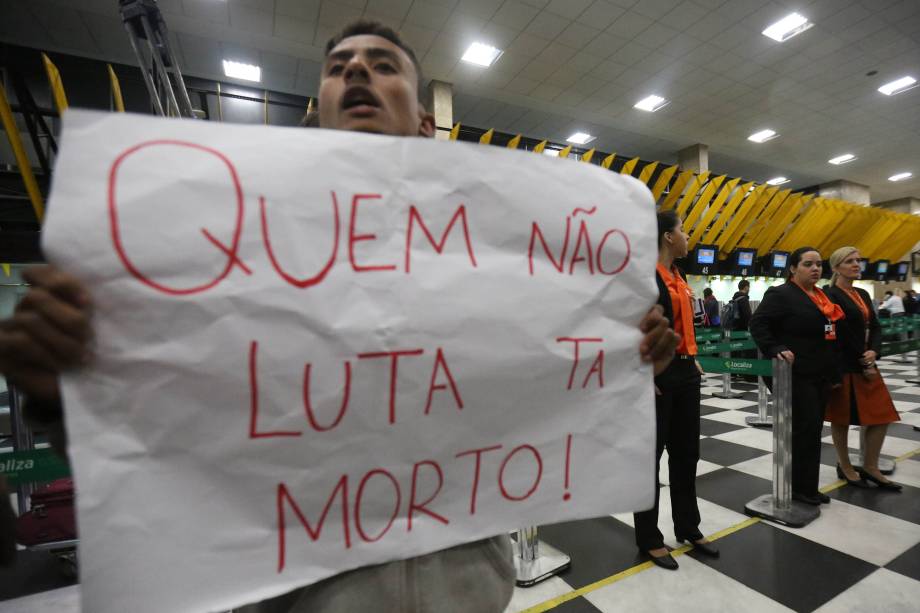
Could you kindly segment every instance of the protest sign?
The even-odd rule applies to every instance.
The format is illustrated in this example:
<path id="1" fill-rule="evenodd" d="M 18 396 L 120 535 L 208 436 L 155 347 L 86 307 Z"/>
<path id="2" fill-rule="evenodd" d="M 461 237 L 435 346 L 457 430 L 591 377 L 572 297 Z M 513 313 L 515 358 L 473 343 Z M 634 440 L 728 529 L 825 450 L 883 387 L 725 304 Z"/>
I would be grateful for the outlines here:
<path id="1" fill-rule="evenodd" d="M 85 281 L 94 301 L 95 360 L 64 378 L 64 397 L 77 490 L 84 610 L 96 612 L 214 611 L 264 599 L 359 566 L 419 555 L 530 525 L 649 508 L 653 494 L 654 416 L 650 366 L 640 364 L 638 323 L 654 301 L 656 246 L 653 201 L 642 183 L 593 166 L 494 147 L 313 129 L 272 128 L 72 111 L 67 113 L 43 243 L 49 260 Z"/>

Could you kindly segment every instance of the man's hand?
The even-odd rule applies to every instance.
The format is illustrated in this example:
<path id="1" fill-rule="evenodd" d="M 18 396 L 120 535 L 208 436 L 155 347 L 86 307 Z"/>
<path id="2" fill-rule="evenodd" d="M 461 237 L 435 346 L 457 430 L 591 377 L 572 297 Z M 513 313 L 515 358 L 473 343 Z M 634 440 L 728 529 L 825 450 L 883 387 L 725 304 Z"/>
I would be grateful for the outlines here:
<path id="1" fill-rule="evenodd" d="M 73 277 L 51 266 L 44 265 L 30 268 L 24 272 L 23 278 L 33 286 L 16 308 L 14 315 L 9 319 L 0 321 L 0 371 L 23 392 L 40 402 L 59 402 L 58 373 L 82 364 L 89 360 L 90 326 L 90 299 L 82 284 Z"/>
<path id="2" fill-rule="evenodd" d="M 777 354 L 777 357 L 787 362 L 791 365 L 794 363 L 794 355 L 792 351 L 786 350 Z"/>
<path id="3" fill-rule="evenodd" d="M 655 305 L 647 314 L 640 323 L 639 328 L 645 335 L 640 345 L 640 355 L 643 362 L 654 364 L 654 374 L 658 375 L 665 370 L 673 358 L 675 350 L 681 338 L 668 327 L 669 321 L 663 316 L 663 308 L 659 305 Z"/>

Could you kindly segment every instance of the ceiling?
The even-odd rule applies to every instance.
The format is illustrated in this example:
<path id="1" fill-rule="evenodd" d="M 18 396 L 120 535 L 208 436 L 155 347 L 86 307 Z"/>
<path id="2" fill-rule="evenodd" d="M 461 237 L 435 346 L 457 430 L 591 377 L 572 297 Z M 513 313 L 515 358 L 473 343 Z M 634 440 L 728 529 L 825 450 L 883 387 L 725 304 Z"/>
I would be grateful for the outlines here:
<path id="1" fill-rule="evenodd" d="M 870 186 L 873 202 L 920 195 L 920 88 L 888 98 L 875 90 L 882 84 L 908 74 L 920 79 L 920 0 L 163 0 L 159 0 L 184 71 L 192 75 L 229 81 L 220 70 L 223 57 L 260 64 L 265 88 L 313 96 L 316 92 L 324 42 L 345 22 L 364 15 L 397 27 L 420 56 L 425 76 L 454 83 L 454 121 L 561 142 L 576 130 L 598 135 L 592 147 L 667 162 L 676 161 L 676 151 L 694 143 L 709 144 L 711 170 L 760 181 L 782 174 L 793 180 L 785 187 L 800 188 L 841 178 Z M 117 11 L 117 0 L 0 0 L 0 41 L 126 63 L 135 63 Z M 761 35 L 759 31 L 795 9 L 817 25 L 781 45 Z M 488 70 L 459 62 L 460 56 L 474 39 L 505 50 L 500 59 Z M 632 109 L 633 103 L 653 92 L 669 99 L 671 104 L 654 114 Z M 781 136 L 762 145 L 746 141 L 748 134 L 771 127 Z M 845 152 L 857 155 L 858 160 L 837 168 L 826 161 Z M 902 171 L 914 172 L 911 180 L 892 184 L 886 177 Z"/>

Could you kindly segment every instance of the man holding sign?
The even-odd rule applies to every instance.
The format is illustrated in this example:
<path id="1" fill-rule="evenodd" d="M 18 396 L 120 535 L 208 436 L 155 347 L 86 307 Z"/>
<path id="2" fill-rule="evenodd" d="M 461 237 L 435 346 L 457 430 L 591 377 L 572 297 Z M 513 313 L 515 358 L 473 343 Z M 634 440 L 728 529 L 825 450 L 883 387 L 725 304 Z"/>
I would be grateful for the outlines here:
<path id="1" fill-rule="evenodd" d="M 585 164 L 565 164 L 520 152 L 332 132 L 225 126 L 72 112 L 68 115 L 45 242 L 51 265 L 25 273 L 33 287 L 10 320 L 0 323 L 0 371 L 28 395 L 33 418 L 51 424 L 61 413 L 60 373 L 78 492 L 84 609 L 95 611 L 205 611 L 263 599 L 252 612 L 503 611 L 514 581 L 507 536 L 481 538 L 525 525 L 650 507 L 654 451 L 651 371 L 665 368 L 678 341 L 654 303 L 654 206 L 639 183 Z M 330 41 L 320 86 L 319 127 L 392 136 L 433 136 L 433 119 L 418 103 L 420 76 L 414 54 L 390 28 L 357 22 Z M 183 206 L 181 228 L 165 225 L 170 205 Z M 580 186 L 573 197 L 564 181 Z"/>

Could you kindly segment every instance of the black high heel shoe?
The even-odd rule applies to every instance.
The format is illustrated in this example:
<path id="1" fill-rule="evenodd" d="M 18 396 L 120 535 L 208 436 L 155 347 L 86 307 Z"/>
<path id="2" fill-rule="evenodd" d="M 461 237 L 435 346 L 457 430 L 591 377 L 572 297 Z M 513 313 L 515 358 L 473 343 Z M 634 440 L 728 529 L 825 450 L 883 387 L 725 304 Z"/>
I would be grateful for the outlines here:
<path id="1" fill-rule="evenodd" d="M 857 471 L 865 481 L 866 480 L 876 484 L 881 489 L 896 492 L 902 492 L 902 486 L 897 483 L 889 481 L 883 481 L 875 477 L 860 467 Z"/>
<path id="2" fill-rule="evenodd" d="M 676 560 L 671 556 L 671 548 L 665 547 L 669 550 L 668 554 L 658 557 L 654 556 L 647 550 L 640 549 L 640 553 L 645 557 L 653 562 L 655 565 L 668 570 L 678 570 L 679 566 Z"/>
<path id="3" fill-rule="evenodd" d="M 836 470 L 838 478 L 845 480 L 848 485 L 858 488 L 865 489 L 870 489 L 871 487 L 867 481 L 862 476 L 857 480 L 853 480 L 849 479 L 838 463 L 836 466 Z M 854 468 L 858 474 L 860 474 L 858 470 Z"/>
<path id="4" fill-rule="evenodd" d="M 689 541 L 689 539 L 677 538 L 679 543 L 689 542 L 692 546 L 694 550 L 706 556 L 713 558 L 720 558 L 720 551 L 710 542 L 699 542 Z"/>

